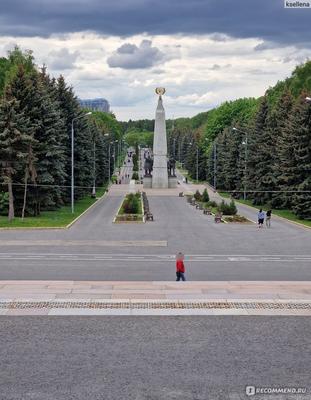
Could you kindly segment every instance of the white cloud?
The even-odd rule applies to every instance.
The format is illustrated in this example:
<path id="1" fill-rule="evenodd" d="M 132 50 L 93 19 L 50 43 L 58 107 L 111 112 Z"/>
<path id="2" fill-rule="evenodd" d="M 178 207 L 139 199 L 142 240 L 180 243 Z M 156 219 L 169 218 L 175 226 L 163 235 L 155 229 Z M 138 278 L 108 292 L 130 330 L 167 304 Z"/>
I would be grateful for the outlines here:
<path id="1" fill-rule="evenodd" d="M 164 86 L 167 90 L 164 100 L 168 117 L 190 116 L 213 107 L 225 101 L 241 97 L 261 96 L 268 87 L 290 75 L 297 63 L 311 57 L 311 50 L 292 46 L 268 48 L 261 51 L 254 51 L 255 46 L 262 44 L 262 40 L 254 38 L 234 39 L 228 36 L 222 38 L 214 35 L 189 36 L 183 35 L 159 35 L 155 36 L 139 35 L 122 38 L 115 36 L 104 36 L 86 32 L 82 34 L 69 34 L 47 38 L 26 38 L 0 37 L 0 56 L 5 56 L 8 49 L 16 43 L 24 49 L 32 48 L 38 65 L 47 64 L 49 73 L 56 76 L 62 73 L 81 98 L 106 97 L 118 117 L 123 119 L 136 118 L 153 118 L 156 104 L 155 87 Z M 119 53 L 131 55 L 131 49 L 139 49 L 145 40 L 147 49 L 154 49 L 164 55 L 153 68 L 132 69 L 110 68 L 106 60 L 125 43 L 132 45 L 124 49 L 129 53 Z M 62 53 L 66 62 L 63 68 L 59 70 Z"/>
<path id="2" fill-rule="evenodd" d="M 75 67 L 75 63 L 79 57 L 81 52 L 77 51 L 71 52 L 66 48 L 62 48 L 62 49 L 55 51 L 51 51 L 49 54 L 49 65 L 52 69 L 59 70 L 64 70 L 71 69 Z"/>

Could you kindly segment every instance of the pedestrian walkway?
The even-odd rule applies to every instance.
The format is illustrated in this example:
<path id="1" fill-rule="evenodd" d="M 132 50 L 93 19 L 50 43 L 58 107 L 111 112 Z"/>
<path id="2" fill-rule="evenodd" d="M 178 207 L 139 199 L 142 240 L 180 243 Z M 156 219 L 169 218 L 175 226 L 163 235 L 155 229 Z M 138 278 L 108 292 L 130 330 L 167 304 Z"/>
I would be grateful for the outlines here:
<path id="1" fill-rule="evenodd" d="M 204 314 L 213 315 L 311 315 L 311 282 L 257 282 L 253 281 L 201 282 L 171 282 L 165 281 L 137 282 L 115 281 L 0 281 L 0 315 L 105 315 L 109 314 L 128 315 L 200 315 Z"/>

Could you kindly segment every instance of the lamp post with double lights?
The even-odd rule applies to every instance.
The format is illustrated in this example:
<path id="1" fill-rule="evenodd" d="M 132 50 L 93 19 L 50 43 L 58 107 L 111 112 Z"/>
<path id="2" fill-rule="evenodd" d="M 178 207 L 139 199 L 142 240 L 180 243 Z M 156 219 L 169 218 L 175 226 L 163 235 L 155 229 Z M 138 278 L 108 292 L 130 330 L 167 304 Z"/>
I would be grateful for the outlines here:
<path id="1" fill-rule="evenodd" d="M 176 138 L 173 138 L 173 158 L 175 159 L 176 145 Z"/>
<path id="2" fill-rule="evenodd" d="M 116 140 L 114 142 L 114 156 L 113 154 L 114 160 L 114 173 L 116 173 L 116 170 L 117 160 L 115 159 L 119 158 L 115 155 L 118 154 L 118 142 L 120 141 Z M 116 151 L 116 142 L 117 144 L 117 154 Z"/>
<path id="3" fill-rule="evenodd" d="M 243 199 L 246 200 L 247 182 L 247 172 L 248 146 L 248 136 L 247 132 L 245 132 L 237 128 L 233 127 L 233 131 L 239 132 L 245 135 L 245 140 L 242 141 L 242 145 L 246 146 L 245 147 L 245 155 L 244 172 L 244 190 Z"/>
<path id="4" fill-rule="evenodd" d="M 74 212 L 74 123 L 75 121 L 84 117 L 92 114 L 92 112 L 88 112 L 88 113 L 81 115 L 72 119 L 71 126 L 71 209 L 72 215 Z"/>
<path id="5" fill-rule="evenodd" d="M 213 184 L 214 190 L 216 193 L 217 187 L 217 144 L 218 143 L 214 142 L 213 149 L 213 162 L 214 166 L 213 177 Z"/>
<path id="6" fill-rule="evenodd" d="M 198 174 L 199 176 L 198 172 L 199 156 L 199 149 L 197 144 L 195 143 L 190 142 L 189 145 L 193 145 L 193 143 L 196 147 L 196 181 L 198 184 Z"/>

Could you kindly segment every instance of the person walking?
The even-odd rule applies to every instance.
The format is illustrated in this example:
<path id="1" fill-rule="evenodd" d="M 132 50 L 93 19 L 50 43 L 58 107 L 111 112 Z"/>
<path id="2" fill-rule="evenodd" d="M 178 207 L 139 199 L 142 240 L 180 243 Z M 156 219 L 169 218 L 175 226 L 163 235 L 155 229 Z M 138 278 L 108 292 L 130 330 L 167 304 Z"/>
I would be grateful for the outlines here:
<path id="1" fill-rule="evenodd" d="M 266 213 L 266 225 L 269 229 L 271 226 L 271 219 L 272 211 L 270 208 Z"/>
<path id="2" fill-rule="evenodd" d="M 180 251 L 177 255 L 176 260 L 176 281 L 180 281 L 181 278 L 183 282 L 184 281 L 186 280 L 184 273 L 185 275 L 185 268 L 183 260 L 184 258 L 183 254 Z"/>
<path id="3" fill-rule="evenodd" d="M 265 217 L 265 214 L 263 210 L 261 208 L 258 213 L 258 228 L 262 228 L 263 226 L 264 221 Z"/>

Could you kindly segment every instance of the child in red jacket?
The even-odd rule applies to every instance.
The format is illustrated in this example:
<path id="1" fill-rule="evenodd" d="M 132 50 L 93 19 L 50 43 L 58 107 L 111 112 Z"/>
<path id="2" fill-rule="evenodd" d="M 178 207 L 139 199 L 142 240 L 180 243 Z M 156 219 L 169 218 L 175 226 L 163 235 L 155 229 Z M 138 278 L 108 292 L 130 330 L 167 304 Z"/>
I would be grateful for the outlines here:
<path id="1" fill-rule="evenodd" d="M 184 281 L 186 280 L 184 275 L 185 273 L 185 267 L 183 261 L 183 257 L 182 253 L 178 253 L 176 260 L 176 281 L 180 281 L 181 278 L 183 282 Z"/>

